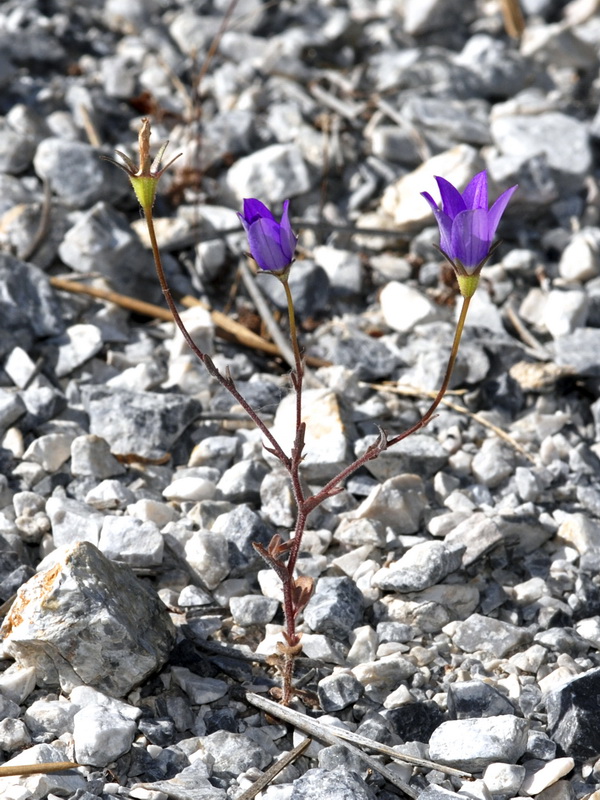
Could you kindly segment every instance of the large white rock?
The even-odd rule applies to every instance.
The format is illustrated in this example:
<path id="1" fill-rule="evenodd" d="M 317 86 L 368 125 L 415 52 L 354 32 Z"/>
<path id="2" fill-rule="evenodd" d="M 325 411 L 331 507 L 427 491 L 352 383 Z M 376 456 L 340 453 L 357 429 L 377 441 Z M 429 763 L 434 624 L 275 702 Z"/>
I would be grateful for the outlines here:
<path id="1" fill-rule="evenodd" d="M 166 661 L 175 638 L 175 631 L 167 611 L 155 593 L 125 566 L 112 563 L 92 543 L 80 541 L 58 551 L 50 568 L 36 575 L 22 586 L 0 630 L 3 656 L 14 658 L 20 666 L 35 668 L 38 685 L 60 685 L 65 692 L 81 685 L 92 686 L 110 695 L 123 696 Z"/>
<path id="2" fill-rule="evenodd" d="M 477 151 L 468 145 L 458 145 L 429 159 L 412 172 L 404 176 L 387 188 L 383 195 L 380 207 L 382 211 L 394 220 L 396 227 L 403 231 L 408 231 L 422 226 L 429 221 L 433 222 L 433 215 L 427 202 L 419 196 L 420 192 L 427 191 L 438 201 L 439 195 L 434 178 L 437 175 L 443 176 L 455 186 L 462 191 L 474 175 L 483 169 L 484 165 Z"/>

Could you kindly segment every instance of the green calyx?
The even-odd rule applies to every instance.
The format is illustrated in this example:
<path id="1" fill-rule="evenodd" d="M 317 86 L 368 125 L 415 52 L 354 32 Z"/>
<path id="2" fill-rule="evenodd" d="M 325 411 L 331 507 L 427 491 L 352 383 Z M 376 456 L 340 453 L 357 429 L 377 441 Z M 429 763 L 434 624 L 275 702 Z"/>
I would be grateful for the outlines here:
<path id="1" fill-rule="evenodd" d="M 144 211 L 149 211 L 153 206 L 157 188 L 158 178 L 155 176 L 141 176 L 129 175 L 130 181 L 140 205 Z"/>
<path id="2" fill-rule="evenodd" d="M 475 274 L 471 275 L 465 274 L 463 275 L 457 274 L 458 285 L 462 296 L 466 298 L 471 298 L 474 294 L 479 284 L 480 274 Z"/>

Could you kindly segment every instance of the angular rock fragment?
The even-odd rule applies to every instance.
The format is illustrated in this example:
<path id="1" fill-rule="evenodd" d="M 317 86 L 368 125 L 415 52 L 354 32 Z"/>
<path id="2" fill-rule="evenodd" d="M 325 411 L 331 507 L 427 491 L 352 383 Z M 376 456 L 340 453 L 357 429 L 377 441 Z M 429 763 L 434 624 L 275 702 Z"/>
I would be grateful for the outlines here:
<path id="1" fill-rule="evenodd" d="M 151 673 L 165 663 L 174 641 L 174 627 L 165 608 L 156 594 L 134 576 L 128 567 L 115 564 L 104 557 L 97 548 L 88 542 L 80 542 L 57 551 L 54 566 L 30 579 L 20 590 L 14 603 L 0 630 L 4 654 L 15 659 L 20 666 L 35 667 L 38 685 L 60 685 L 66 692 L 79 685 L 89 685 L 116 697 L 124 695 Z"/>

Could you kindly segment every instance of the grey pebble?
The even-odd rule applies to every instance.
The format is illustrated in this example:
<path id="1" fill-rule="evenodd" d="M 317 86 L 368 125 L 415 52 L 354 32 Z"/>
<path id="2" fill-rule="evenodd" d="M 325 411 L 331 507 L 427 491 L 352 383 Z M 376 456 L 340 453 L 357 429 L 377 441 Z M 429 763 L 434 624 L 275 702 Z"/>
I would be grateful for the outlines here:
<path id="1" fill-rule="evenodd" d="M 444 721 L 434 732 L 429 742 L 430 756 L 432 760 L 467 771 L 480 771 L 493 762 L 502 761 L 515 764 L 526 750 L 528 721 L 514 716 L 504 715 L 472 719 Z"/>
<path id="2" fill-rule="evenodd" d="M 315 591 L 304 612 L 304 619 L 314 632 L 327 634 L 335 638 L 345 638 L 361 619 L 363 604 L 362 596 L 352 581 L 345 577 L 341 578 L 323 577 L 317 582 Z"/>
<path id="3" fill-rule="evenodd" d="M 372 800 L 375 796 L 372 791 L 356 773 L 347 770 L 345 765 L 331 770 L 321 769 L 310 769 L 294 783 L 294 787 L 290 797 L 294 800 Z"/>

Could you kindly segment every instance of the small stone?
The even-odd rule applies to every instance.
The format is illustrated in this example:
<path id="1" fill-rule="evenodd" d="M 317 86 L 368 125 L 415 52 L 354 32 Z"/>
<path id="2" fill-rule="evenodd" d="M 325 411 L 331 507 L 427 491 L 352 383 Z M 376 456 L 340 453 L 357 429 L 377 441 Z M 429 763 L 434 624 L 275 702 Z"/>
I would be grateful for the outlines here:
<path id="1" fill-rule="evenodd" d="M 335 393 L 325 389 L 310 389 L 303 392 L 303 412 L 302 419 L 306 426 L 305 448 L 301 471 L 308 481 L 327 480 L 343 468 L 347 464 L 348 434 L 339 399 Z M 276 413 L 272 430 L 273 434 L 285 452 L 290 452 L 295 434 L 295 397 L 291 394 L 281 401 Z"/>
<path id="2" fill-rule="evenodd" d="M 34 339 L 58 336 L 64 331 L 64 325 L 60 305 L 56 295 L 50 285 L 48 278 L 41 269 L 18 259 L 7 253 L 0 253 L 0 283 L 3 287 L 0 303 L 3 337 L 0 346 L 0 354 L 11 352 L 17 345 L 28 352 Z"/>
<path id="3" fill-rule="evenodd" d="M 529 632 L 509 623 L 494 619 L 485 617 L 479 614 L 473 614 L 465 620 L 458 623 L 452 641 L 465 652 L 471 652 L 482 651 L 493 654 L 496 658 L 501 658 L 527 641 L 530 637 Z"/>
<path id="4" fill-rule="evenodd" d="M 204 439 L 195 446 L 188 462 L 188 467 L 207 466 L 215 468 L 221 472 L 229 468 L 236 455 L 239 444 L 238 440 L 232 436 L 220 436 L 211 436 Z"/>
<path id="5" fill-rule="evenodd" d="M 555 289 L 549 292 L 544 305 L 542 318 L 545 326 L 554 339 L 571 334 L 574 330 L 585 326 L 587 320 L 590 302 L 586 292 L 575 290 L 567 291 Z"/>
<path id="6" fill-rule="evenodd" d="M 12 391 L 0 388 L 0 428 L 4 430 L 8 429 L 16 421 L 25 414 L 26 408 L 24 403 L 19 395 Z"/>
<path id="7" fill-rule="evenodd" d="M 173 666 L 171 672 L 175 681 L 188 696 L 191 702 L 197 705 L 205 705 L 216 701 L 225 696 L 229 689 L 228 684 L 224 681 L 212 678 L 198 676 L 185 667 Z"/>
<path id="8" fill-rule="evenodd" d="M 394 281 L 390 281 L 383 289 L 379 297 L 382 313 L 386 324 L 393 330 L 403 333 L 410 332 L 416 325 L 439 319 L 439 312 L 435 305 L 419 290 L 405 284 Z"/>
<path id="9" fill-rule="evenodd" d="M 57 138 L 47 138 L 40 143 L 36 151 L 33 162 L 36 173 L 41 179 L 50 181 L 54 192 L 68 206 L 85 209 L 100 200 L 113 201 L 123 195 L 126 190 L 126 183 L 120 175 L 120 171 L 111 167 L 99 157 L 98 151 L 89 145 L 81 142 L 68 141 Z"/>
<path id="10" fill-rule="evenodd" d="M 434 475 L 445 466 L 448 460 L 448 454 L 435 437 L 420 432 L 418 436 L 410 437 L 402 442 L 401 445 L 385 451 L 377 458 L 366 463 L 365 468 L 376 478 L 382 482 L 403 473 L 408 473 L 418 475 L 424 479 Z M 366 451 L 367 447 L 376 441 L 377 436 L 371 434 L 355 442 L 355 452 L 357 456 L 361 455 Z"/>
<path id="11" fill-rule="evenodd" d="M 374 488 L 369 495 L 352 514 L 353 519 L 366 519 L 373 520 L 391 528 L 397 534 L 409 534 L 416 533 L 419 529 L 422 515 L 427 503 L 423 481 L 416 475 L 399 475 L 387 480 L 382 484 Z"/>
<path id="12" fill-rule="evenodd" d="M 398 687 L 401 682 L 409 679 L 416 673 L 417 667 L 409 660 L 397 654 L 393 654 L 370 662 L 365 662 L 352 668 L 352 672 L 364 687 L 365 691 L 368 695 L 374 693 L 382 699 Z"/>
<path id="13" fill-rule="evenodd" d="M 0 778 L 0 791 L 8 797 L 18 800 L 26 800 L 30 798 L 50 798 L 58 796 L 71 796 L 76 793 L 84 795 L 89 784 L 86 778 L 74 769 L 67 772 L 47 773 Z M 9 760 L 4 762 L 3 766 L 14 769 L 27 765 L 44 764 L 52 762 L 63 762 L 70 759 L 65 749 L 61 742 L 50 744 L 36 744 L 26 749 Z"/>
<path id="14" fill-rule="evenodd" d="M 349 771 L 344 767 L 340 767 L 330 770 L 317 768 L 308 770 L 303 776 L 294 782 L 293 789 L 293 800 L 342 800 L 342 798 L 352 798 L 352 800 L 375 800 L 375 794 L 356 773 Z"/>
<path id="15" fill-rule="evenodd" d="M 58 356 L 55 369 L 57 376 L 62 377 L 69 375 L 88 361 L 102 349 L 103 343 L 102 333 L 97 326 L 90 324 L 77 324 L 69 327 L 57 341 L 58 349 Z"/>
<path id="16" fill-rule="evenodd" d="M 494 143 L 502 154 L 510 154 L 524 162 L 528 159 L 543 153 L 552 172 L 553 177 L 560 189 L 565 192 L 577 191 L 588 173 L 592 157 L 587 129 L 581 121 L 560 112 L 550 112 L 531 115 L 492 115 L 491 130 Z"/>
<path id="17" fill-rule="evenodd" d="M 356 519 L 344 518 L 335 530 L 333 535 L 335 540 L 349 547 L 355 548 L 364 546 L 373 547 L 384 547 L 386 542 L 386 533 L 384 525 L 377 520 L 372 520 L 367 517 Z"/>
<path id="18" fill-rule="evenodd" d="M 458 523 L 454 529 L 445 537 L 445 543 L 449 545 L 464 545 L 466 549 L 463 558 L 463 566 L 468 566 L 474 563 L 486 553 L 498 545 L 503 541 L 503 535 L 495 521 L 481 512 L 475 512 L 462 522 Z"/>
<path id="19" fill-rule="evenodd" d="M 554 759 L 545 765 L 540 769 L 527 775 L 524 780 L 521 787 L 522 791 L 530 796 L 535 796 L 557 782 L 561 778 L 568 774 L 575 767 L 575 762 L 573 758 L 569 757 Z"/>
<path id="20" fill-rule="evenodd" d="M 26 387 L 37 372 L 36 366 L 25 350 L 17 346 L 9 354 L 4 364 L 4 369 L 17 388 L 22 389 Z"/>
<path id="21" fill-rule="evenodd" d="M 188 585 L 182 589 L 178 597 L 176 605 L 184 608 L 208 605 L 212 604 L 213 598 L 210 594 L 193 585 Z"/>
<path id="22" fill-rule="evenodd" d="M 345 577 L 341 578 L 324 577 L 317 581 L 315 591 L 304 611 L 304 620 L 314 632 L 326 634 L 336 638 L 346 638 L 350 632 L 362 618 L 363 604 L 362 595 L 351 580 Z"/>
<path id="23" fill-rule="evenodd" d="M 244 627 L 251 625 L 264 625 L 271 622 L 278 608 L 279 604 L 276 599 L 252 595 L 244 595 L 231 598 L 229 605 L 235 623 Z"/>
<path id="24" fill-rule="evenodd" d="M 0 721 L 9 718 L 19 719 L 20 711 L 19 705 L 7 697 L 0 695 Z"/>
<path id="25" fill-rule="evenodd" d="M 362 696 L 363 690 L 362 685 L 355 675 L 350 672 L 340 671 L 324 678 L 318 683 L 318 692 L 319 700 L 322 710 L 326 713 L 341 710 L 356 702 Z"/>
<path id="26" fill-rule="evenodd" d="M 90 433 L 102 437 L 107 441 L 112 452 L 123 455 L 133 454 L 149 458 L 163 457 L 170 450 L 186 428 L 190 425 L 201 411 L 201 406 L 197 400 L 182 395 L 145 392 L 111 391 L 97 385 L 82 387 L 82 397 L 85 408 L 90 417 Z"/>
<path id="27" fill-rule="evenodd" d="M 274 469 L 266 474 L 260 486 L 261 514 L 266 521 L 277 527 L 292 528 L 295 520 L 295 508 L 294 499 L 289 477 L 286 471 Z"/>
<path id="28" fill-rule="evenodd" d="M 347 655 L 347 666 L 352 667 L 368 661 L 372 661 L 376 658 L 378 643 L 378 637 L 376 632 L 370 625 L 365 625 L 354 629 L 350 637 L 351 647 Z"/>
<path id="29" fill-rule="evenodd" d="M 320 661 L 341 666 L 346 665 L 346 656 L 347 650 L 341 643 L 321 634 L 311 634 L 303 633 L 301 641 L 302 645 L 302 651 L 306 657 L 316 661 Z M 274 651 L 277 652 L 277 646 Z"/>
<path id="30" fill-rule="evenodd" d="M 260 498 L 260 490 L 262 482 L 269 471 L 264 463 L 254 460 L 243 460 L 238 462 L 225 471 L 217 485 L 217 491 L 223 499 L 233 503 L 257 503 Z"/>
<path id="31" fill-rule="evenodd" d="M 82 708 L 75 714 L 73 722 L 73 739 L 75 750 L 75 759 L 79 763 L 101 768 L 107 766 L 129 750 L 133 742 L 137 729 L 136 721 L 141 714 L 141 710 L 92 689 L 88 686 L 75 687 L 71 695 L 71 701 Z"/>
<path id="32" fill-rule="evenodd" d="M 92 434 L 86 434 L 73 439 L 71 446 L 71 471 L 74 476 L 90 476 L 100 480 L 122 474 L 126 471 L 123 466 L 111 453 L 109 444 L 100 436 Z"/>
<path id="33" fill-rule="evenodd" d="M 190 567 L 204 583 L 208 589 L 215 589 L 230 572 L 230 563 L 227 544 L 222 535 L 216 531 L 194 531 L 185 545 L 185 557 Z"/>
<path id="34" fill-rule="evenodd" d="M 36 700 L 26 710 L 23 718 L 32 736 L 37 742 L 42 741 L 51 742 L 66 732 L 73 733 L 74 716 L 80 709 L 75 703 L 63 700 L 56 701 Z"/>
<path id="35" fill-rule="evenodd" d="M 500 716 L 506 714 L 514 715 L 515 708 L 509 699 L 495 688 L 484 681 L 473 680 L 454 683 L 448 687 L 448 710 L 451 717 L 455 719 L 464 719 L 480 717 Z"/>
<path id="36" fill-rule="evenodd" d="M 199 750 L 214 759 L 213 773 L 218 776 L 235 777 L 253 767 L 263 770 L 271 760 L 271 756 L 248 736 L 222 730 L 205 737 L 201 740 Z"/>
<path id="37" fill-rule="evenodd" d="M 154 593 L 136 578 L 127 566 L 111 563 L 89 542 L 80 542 L 54 554 L 54 566 L 39 573 L 22 586 L 12 607 L 2 626 L 4 652 L 22 666 L 35 668 L 39 682 L 51 685 L 61 685 L 67 691 L 83 682 L 116 695 L 125 694 L 166 661 L 174 639 L 174 629 L 167 612 Z"/>
<path id="38" fill-rule="evenodd" d="M 328 246 L 320 246 L 314 249 L 314 257 L 317 264 L 323 267 L 328 276 L 330 284 L 334 292 L 339 296 L 356 295 L 361 294 L 363 281 L 363 270 L 358 253 L 342 250 Z"/>
<path id="39" fill-rule="evenodd" d="M 36 673 L 34 667 L 25 667 L 18 664 L 14 664 L 5 671 L 0 677 L 0 692 L 11 701 L 19 705 L 23 703 L 36 687 Z"/>
<path id="40" fill-rule="evenodd" d="M 457 570 L 462 565 L 462 556 L 465 550 L 464 546 L 446 546 L 443 542 L 431 541 L 414 545 L 397 561 L 378 571 L 373 578 L 374 585 L 384 590 L 402 592 L 421 591 L 437 583 L 449 574 Z"/>
<path id="41" fill-rule="evenodd" d="M 483 771 L 489 764 L 499 761 L 504 761 L 512 764 L 517 762 L 526 751 L 528 721 L 514 716 L 505 715 L 474 719 L 454 720 L 443 722 L 433 733 L 429 741 L 430 759 L 441 763 L 471 772 Z"/>
<path id="42" fill-rule="evenodd" d="M 515 467 L 513 452 L 509 450 L 495 438 L 485 440 L 473 459 L 472 464 L 472 472 L 477 481 L 490 488 L 495 488 L 514 472 Z"/>
<path id="43" fill-rule="evenodd" d="M 103 522 L 103 516 L 85 504 L 57 493 L 49 498 L 46 504 L 46 513 L 51 523 L 54 545 L 58 548 L 81 541 L 88 541 L 97 546 Z"/>
<path id="44" fill-rule="evenodd" d="M 582 556 L 588 553 L 597 551 L 600 547 L 600 524 L 582 513 L 566 515 L 557 532 L 557 538 L 561 541 L 575 548 L 578 553 Z"/>
<path id="45" fill-rule="evenodd" d="M 126 516 L 106 516 L 101 529 L 98 547 L 104 555 L 113 560 L 125 563 L 132 567 L 143 568 L 149 568 L 158 566 L 162 563 L 164 546 L 164 541 L 157 526 L 152 522 L 144 522 L 138 519 Z"/>
<path id="46" fill-rule="evenodd" d="M 275 531 L 262 520 L 260 516 L 246 505 L 241 505 L 228 512 L 219 515 L 212 526 L 212 532 L 220 534 L 227 543 L 230 562 L 232 568 L 246 575 L 249 565 L 255 565 L 263 562 L 254 549 L 253 542 L 257 542 L 263 546 L 267 547 Z"/>
<path id="47" fill-rule="evenodd" d="M 31 738 L 28 730 L 23 721 L 19 719 L 7 719 L 0 721 L 0 749 L 5 752 L 10 753 L 23 750 L 31 744 Z"/>
<path id="48" fill-rule="evenodd" d="M 518 796 L 519 790 L 525 776 L 525 767 L 520 765 L 493 762 L 486 767 L 482 779 L 495 799 L 497 797 L 503 800 Z"/>
<path id="49" fill-rule="evenodd" d="M 95 487 L 88 492 L 85 497 L 85 503 L 98 510 L 105 511 L 109 510 L 122 509 L 131 504 L 135 498 L 134 494 L 118 480 L 107 480 L 102 481 Z"/>
<path id="50" fill-rule="evenodd" d="M 176 511 L 170 506 L 162 502 L 148 498 L 144 498 L 132 504 L 127 507 L 127 512 L 130 516 L 135 517 L 144 521 L 149 521 L 153 522 L 161 529 L 170 522 L 174 521 L 177 516 Z"/>
<path id="51" fill-rule="evenodd" d="M 45 503 L 44 499 L 34 492 L 18 492 L 13 497 L 13 504 L 16 516 L 15 523 L 21 534 L 24 541 L 33 544 L 38 544 L 45 533 L 49 531 L 51 526 L 49 518 L 45 511 Z"/>
<path id="52" fill-rule="evenodd" d="M 434 191 L 434 175 L 442 175 L 462 192 L 471 179 L 483 166 L 477 151 L 468 145 L 461 144 L 430 158 L 419 167 L 401 178 L 385 190 L 381 203 L 381 209 L 385 214 L 393 219 L 395 224 L 400 231 L 407 231 L 423 225 L 432 218 L 431 211 L 426 202 L 420 203 L 414 201 L 421 191 L 427 190 Z"/>
<path id="53" fill-rule="evenodd" d="M 566 280 L 572 282 L 584 282 L 600 274 L 600 228 L 583 228 L 574 234 L 562 253 L 559 263 L 559 274 Z"/>
<path id="54" fill-rule="evenodd" d="M 397 708 L 388 710 L 384 717 L 389 721 L 393 728 L 403 740 L 413 742 L 428 742 L 433 732 L 442 722 L 445 715 L 436 703 L 432 701 L 418 703 L 414 702 L 404 704 Z"/>
<path id="55" fill-rule="evenodd" d="M 595 668 L 566 682 L 549 692 L 545 698 L 548 717 L 548 734 L 559 746 L 559 750 L 580 762 L 597 756 L 600 751 L 600 731 L 597 725 L 597 699 L 599 695 L 600 679 L 600 668 Z"/>
<path id="56" fill-rule="evenodd" d="M 176 478 L 163 490 L 163 495 L 167 501 L 184 502 L 188 501 L 195 502 L 212 499 L 216 493 L 216 485 L 211 481 L 203 477 L 197 477 L 190 476 L 186 477 Z"/>
<path id="57" fill-rule="evenodd" d="M 227 172 L 227 183 L 240 202 L 246 197 L 260 196 L 269 207 L 286 199 L 303 194 L 311 189 L 312 182 L 306 164 L 298 146 L 294 144 L 275 144 L 256 151 L 251 155 L 240 158 Z"/>

